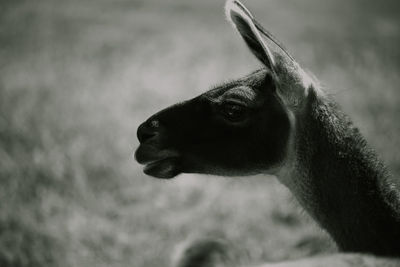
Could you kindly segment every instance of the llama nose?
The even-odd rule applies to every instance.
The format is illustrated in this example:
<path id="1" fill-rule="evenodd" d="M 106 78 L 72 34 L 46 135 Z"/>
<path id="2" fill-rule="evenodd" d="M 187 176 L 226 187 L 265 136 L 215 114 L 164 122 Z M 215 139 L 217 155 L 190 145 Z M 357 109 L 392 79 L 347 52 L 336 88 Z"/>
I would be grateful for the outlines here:
<path id="1" fill-rule="evenodd" d="M 156 136 L 158 133 L 160 125 L 158 120 L 148 120 L 140 125 L 138 128 L 137 132 L 137 136 L 140 143 L 142 143 Z"/>

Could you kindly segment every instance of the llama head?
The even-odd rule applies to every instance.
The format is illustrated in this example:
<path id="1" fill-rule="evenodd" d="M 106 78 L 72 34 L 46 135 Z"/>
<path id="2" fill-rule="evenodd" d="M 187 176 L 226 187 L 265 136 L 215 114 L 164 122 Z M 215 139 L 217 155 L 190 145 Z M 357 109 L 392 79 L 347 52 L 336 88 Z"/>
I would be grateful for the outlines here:
<path id="1" fill-rule="evenodd" d="M 295 128 L 295 116 L 307 96 L 311 83 L 307 76 L 281 46 L 274 52 L 267 43 L 268 38 L 278 44 L 271 35 L 263 29 L 244 6 L 239 1 L 227 1 L 226 12 L 228 19 L 243 39 L 251 51 L 263 64 L 263 68 L 245 77 L 214 88 L 190 100 L 174 105 L 155 114 L 139 126 L 137 133 L 140 145 L 135 154 L 136 160 L 145 165 L 144 172 L 149 175 L 160 178 L 171 178 L 181 173 L 199 173 L 234 176 L 262 173 L 271 173 L 283 166 L 288 156 L 291 138 Z"/>

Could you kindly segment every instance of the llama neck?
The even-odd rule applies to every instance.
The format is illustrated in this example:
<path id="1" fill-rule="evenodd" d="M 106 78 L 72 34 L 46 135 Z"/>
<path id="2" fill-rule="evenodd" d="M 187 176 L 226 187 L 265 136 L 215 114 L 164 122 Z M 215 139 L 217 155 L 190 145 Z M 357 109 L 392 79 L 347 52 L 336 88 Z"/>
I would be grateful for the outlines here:
<path id="1" fill-rule="evenodd" d="M 389 182 L 387 172 L 372 150 L 368 148 L 365 141 L 358 131 L 344 114 L 340 112 L 332 102 L 320 99 L 315 94 L 309 98 L 303 117 L 297 120 L 302 123 L 297 125 L 296 148 L 294 165 L 289 174 L 290 178 L 287 185 L 302 205 L 319 224 L 328 231 L 341 250 L 355 252 L 367 252 L 381 255 L 400 256 L 400 195 Z"/>

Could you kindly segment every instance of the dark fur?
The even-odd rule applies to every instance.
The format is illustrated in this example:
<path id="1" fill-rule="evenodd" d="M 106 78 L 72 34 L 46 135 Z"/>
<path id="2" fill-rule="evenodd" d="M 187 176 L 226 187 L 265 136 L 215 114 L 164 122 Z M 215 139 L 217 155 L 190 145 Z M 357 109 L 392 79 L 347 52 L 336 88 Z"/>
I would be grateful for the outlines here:
<path id="1" fill-rule="evenodd" d="M 283 106 L 275 92 L 271 74 L 263 68 L 243 78 L 217 87 L 201 95 L 190 100 L 165 109 L 154 115 L 141 125 L 138 130 L 138 137 L 142 144 L 136 152 L 136 159 L 141 163 L 146 163 L 158 156 L 152 151 L 169 149 L 179 152 L 179 156 L 173 159 L 173 165 L 167 173 L 155 171 L 148 174 L 161 178 L 170 178 L 182 173 L 203 173 L 230 176 L 247 175 L 259 173 L 260 171 L 272 168 L 283 160 L 284 154 L 284 148 L 287 142 L 289 130 L 289 122 Z M 228 91 L 245 85 L 257 95 L 257 100 L 251 103 L 247 111 L 248 120 L 240 124 L 234 125 L 224 120 L 221 115 L 221 106 L 224 102 L 218 98 Z M 159 128 L 151 127 L 154 121 L 158 122 Z"/>

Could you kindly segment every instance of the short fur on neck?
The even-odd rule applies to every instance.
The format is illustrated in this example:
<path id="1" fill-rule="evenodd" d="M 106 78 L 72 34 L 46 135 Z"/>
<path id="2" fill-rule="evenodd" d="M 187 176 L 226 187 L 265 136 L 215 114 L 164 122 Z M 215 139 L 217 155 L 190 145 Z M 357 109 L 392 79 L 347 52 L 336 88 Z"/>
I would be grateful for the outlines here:
<path id="1" fill-rule="evenodd" d="M 328 98 L 317 94 L 315 89 L 310 88 L 303 112 L 296 119 L 295 149 L 292 166 L 286 175 L 285 183 L 304 207 L 320 225 L 328 231 L 343 252 L 366 252 L 384 256 L 400 256 L 400 194 L 388 180 L 389 174 L 374 152 L 368 146 L 358 130 L 352 123 L 347 116 L 340 111 L 335 103 Z"/>

